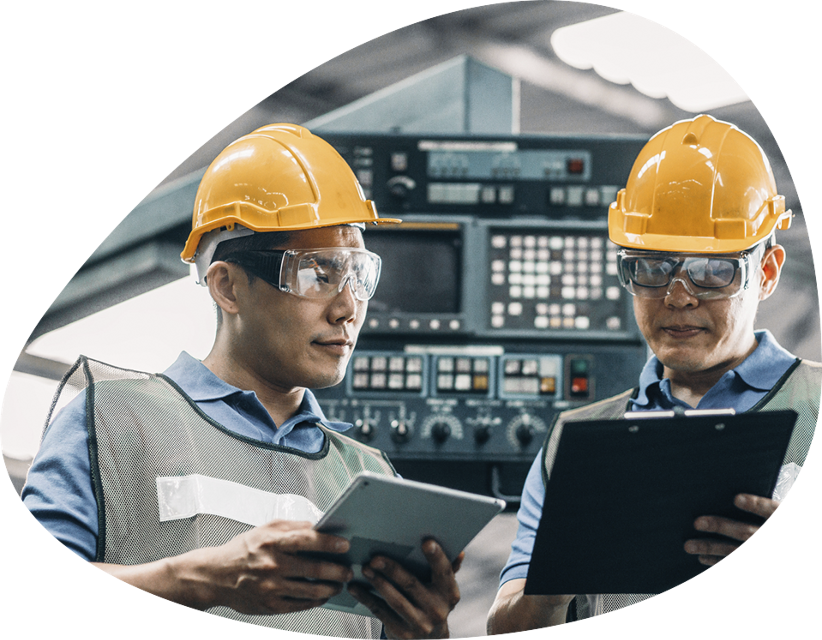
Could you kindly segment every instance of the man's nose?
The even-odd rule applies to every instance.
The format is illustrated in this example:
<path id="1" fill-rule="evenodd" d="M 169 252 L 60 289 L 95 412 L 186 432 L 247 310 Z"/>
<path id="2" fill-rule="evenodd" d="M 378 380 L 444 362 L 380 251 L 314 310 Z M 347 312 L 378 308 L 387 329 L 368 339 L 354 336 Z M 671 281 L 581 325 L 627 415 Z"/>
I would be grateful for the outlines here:
<path id="1" fill-rule="evenodd" d="M 348 322 L 356 316 L 360 303 L 355 294 L 355 286 L 354 281 L 350 276 L 346 276 L 341 284 L 339 293 L 335 295 L 329 308 L 332 323 Z"/>
<path id="2" fill-rule="evenodd" d="M 674 307 L 680 308 L 690 306 L 695 306 L 699 304 L 699 300 L 695 297 L 694 292 L 687 280 L 680 275 L 676 275 L 670 282 L 665 297 L 665 304 Z"/>

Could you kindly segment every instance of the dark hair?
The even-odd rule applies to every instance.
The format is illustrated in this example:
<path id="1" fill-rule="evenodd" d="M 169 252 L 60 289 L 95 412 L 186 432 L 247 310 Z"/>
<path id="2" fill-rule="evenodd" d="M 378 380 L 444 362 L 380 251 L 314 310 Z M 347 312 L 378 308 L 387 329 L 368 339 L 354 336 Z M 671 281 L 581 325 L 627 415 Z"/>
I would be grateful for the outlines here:
<path id="1" fill-rule="evenodd" d="M 228 260 L 233 253 L 252 250 L 264 250 L 285 247 L 293 234 L 289 231 L 281 231 L 279 232 L 262 232 L 227 240 L 218 244 L 213 255 L 211 263 Z M 217 329 L 222 325 L 222 313 L 220 307 L 214 302 L 217 318 Z M 250 285 L 254 282 L 256 276 L 244 269 Z"/>

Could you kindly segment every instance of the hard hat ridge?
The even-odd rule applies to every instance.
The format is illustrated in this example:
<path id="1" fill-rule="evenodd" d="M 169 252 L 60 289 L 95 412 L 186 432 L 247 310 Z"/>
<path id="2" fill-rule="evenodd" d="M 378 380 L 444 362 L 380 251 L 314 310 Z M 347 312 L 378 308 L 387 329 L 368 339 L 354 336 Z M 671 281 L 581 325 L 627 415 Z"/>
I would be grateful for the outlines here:
<path id="1" fill-rule="evenodd" d="M 195 197 L 191 232 L 181 256 L 185 262 L 196 262 L 201 281 L 214 249 L 227 232 L 231 237 L 252 232 L 293 231 L 340 225 L 370 223 L 377 224 L 401 222 L 396 219 L 380 218 L 372 201 L 366 198 L 351 168 L 331 145 L 305 128 L 294 124 L 278 123 L 261 127 L 229 144 L 214 160 L 204 174 Z M 200 242 L 207 234 L 208 243 Z"/>
<path id="2" fill-rule="evenodd" d="M 637 157 L 625 188 L 620 191 L 609 209 L 609 235 L 615 244 L 626 247 L 661 251 L 731 253 L 750 248 L 770 235 L 775 228 L 788 229 L 792 212 L 786 211 L 784 197 L 778 194 L 770 165 L 761 147 L 749 136 L 733 125 L 706 115 L 700 115 L 692 119 L 677 122 L 653 136 Z"/>

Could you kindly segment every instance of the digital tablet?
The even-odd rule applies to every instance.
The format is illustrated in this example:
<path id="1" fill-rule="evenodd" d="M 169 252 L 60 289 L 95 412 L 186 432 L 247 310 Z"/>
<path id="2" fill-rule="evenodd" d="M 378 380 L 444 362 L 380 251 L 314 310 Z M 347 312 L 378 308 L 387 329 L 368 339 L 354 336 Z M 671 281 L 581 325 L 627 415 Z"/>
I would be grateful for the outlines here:
<path id="1" fill-rule="evenodd" d="M 384 555 L 399 562 L 423 581 L 430 579 L 430 567 L 420 548 L 424 540 L 432 538 L 439 543 L 449 560 L 453 561 L 468 544 L 506 505 L 503 500 L 404 479 L 364 472 L 356 477 L 315 526 L 316 530 L 341 536 L 349 540 L 351 549 L 341 558 L 354 569 L 354 580 L 370 588 L 370 584 L 362 577 L 361 566 L 377 555 Z M 325 607 L 370 616 L 371 612 L 345 591 L 325 603 Z M 339 563 L 341 555 L 335 554 L 327 557 Z"/>
<path id="2" fill-rule="evenodd" d="M 529 594 L 655 594 L 674 587 L 708 568 L 683 550 L 685 540 L 708 536 L 693 529 L 693 521 L 701 515 L 715 515 L 756 522 L 757 518 L 732 506 L 735 494 L 742 493 L 771 497 L 798 414 L 792 410 L 721 415 L 653 418 L 635 416 L 630 419 L 566 423 L 561 433 L 549 479 L 524 593 Z"/>

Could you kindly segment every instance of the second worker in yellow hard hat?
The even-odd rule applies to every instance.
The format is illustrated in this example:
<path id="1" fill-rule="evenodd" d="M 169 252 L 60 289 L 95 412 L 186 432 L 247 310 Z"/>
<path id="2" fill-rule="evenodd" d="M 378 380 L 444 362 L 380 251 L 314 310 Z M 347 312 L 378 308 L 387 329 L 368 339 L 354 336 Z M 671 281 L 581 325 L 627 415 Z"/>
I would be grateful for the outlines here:
<path id="1" fill-rule="evenodd" d="M 770 518 L 805 460 L 818 417 L 822 365 L 797 358 L 781 347 L 768 330 L 754 331 L 754 321 L 759 304 L 775 291 L 786 257 L 785 249 L 776 242 L 776 231 L 790 228 L 791 214 L 777 190 L 768 160 L 757 142 L 734 126 L 705 115 L 673 124 L 653 136 L 637 157 L 625 188 L 620 191 L 609 212 L 609 239 L 618 246 L 618 275 L 623 286 L 632 294 L 637 325 L 653 353 L 633 387 L 620 395 L 560 414 L 526 481 L 518 517 L 520 526 L 507 563 L 501 574 L 499 591 L 488 617 L 488 632 L 493 634 L 550 626 L 612 611 L 647 598 L 653 594 L 576 594 L 548 596 L 525 595 L 526 578 L 545 493 L 544 478 L 550 478 L 552 457 L 561 425 L 572 420 L 621 419 L 627 411 L 636 411 L 732 408 L 736 413 L 791 408 L 799 415 L 774 496 L 737 495 L 734 502 L 739 511 Z M 695 519 L 692 535 L 681 550 L 708 566 L 716 563 L 750 537 L 759 527 L 742 521 L 705 514 Z"/>

